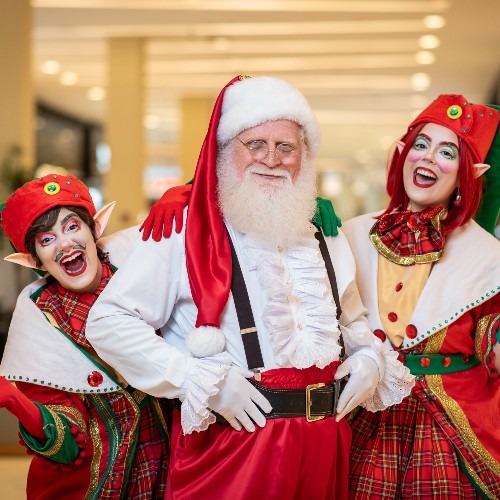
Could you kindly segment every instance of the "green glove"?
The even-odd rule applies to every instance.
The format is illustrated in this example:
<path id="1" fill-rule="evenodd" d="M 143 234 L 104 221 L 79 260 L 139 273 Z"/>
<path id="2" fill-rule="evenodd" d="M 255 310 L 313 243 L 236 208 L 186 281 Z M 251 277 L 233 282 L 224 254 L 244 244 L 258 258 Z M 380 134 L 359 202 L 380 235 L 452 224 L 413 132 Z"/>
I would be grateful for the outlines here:
<path id="1" fill-rule="evenodd" d="M 497 131 L 484 162 L 490 165 L 490 169 L 487 170 L 484 175 L 485 179 L 485 187 L 480 206 L 474 218 L 477 223 L 493 235 L 500 210 L 500 130 Z M 494 105 L 487 105 L 490 107 L 500 111 L 500 106 Z"/>
<path id="2" fill-rule="evenodd" d="M 317 208 L 313 220 L 313 224 L 317 227 L 322 229 L 325 236 L 338 236 L 338 228 L 342 226 L 342 221 L 336 214 L 333 206 L 330 200 L 318 197 L 316 198 Z"/>

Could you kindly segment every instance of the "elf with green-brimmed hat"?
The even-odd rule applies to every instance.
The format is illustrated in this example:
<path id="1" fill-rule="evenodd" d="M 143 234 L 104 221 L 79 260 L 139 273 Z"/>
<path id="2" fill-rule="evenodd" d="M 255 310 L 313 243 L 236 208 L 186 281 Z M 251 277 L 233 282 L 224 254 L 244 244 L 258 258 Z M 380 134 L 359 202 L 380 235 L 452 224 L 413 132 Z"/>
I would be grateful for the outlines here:
<path id="1" fill-rule="evenodd" d="M 389 163 L 387 189 L 390 199 L 388 208 L 382 213 L 361 216 L 343 224 L 356 259 L 358 283 L 363 301 L 369 311 L 368 319 L 375 335 L 397 353 L 417 380 L 410 396 L 400 403 L 378 413 L 362 410 L 352 418 L 353 441 L 351 451 L 350 494 L 352 499 L 395 498 L 500 498 L 500 428 L 498 424 L 500 401 L 500 242 L 473 220 L 480 203 L 483 190 L 483 174 L 487 174 L 486 197 L 478 219 L 491 230 L 498 214 L 498 155 L 500 114 L 498 108 L 470 103 L 463 95 L 447 94 L 438 97 L 414 119 L 401 139 Z"/>
<path id="2" fill-rule="evenodd" d="M 21 442 L 33 456 L 27 479 L 27 498 L 163 498 L 168 460 L 168 437 L 163 411 L 158 400 L 130 387 L 119 374 L 99 359 L 85 335 L 88 312 L 115 272 L 106 252 L 111 251 L 114 264 L 122 261 L 138 231 L 133 228 L 97 244 L 113 208 L 114 202 L 97 211 L 86 185 L 74 176 L 50 174 L 26 183 L 8 198 L 0 215 L 2 228 L 17 252 L 6 257 L 7 261 L 36 269 L 46 276 L 25 287 L 18 299 L 11 323 L 0 369 L 0 408 L 5 408 L 19 419 Z"/>

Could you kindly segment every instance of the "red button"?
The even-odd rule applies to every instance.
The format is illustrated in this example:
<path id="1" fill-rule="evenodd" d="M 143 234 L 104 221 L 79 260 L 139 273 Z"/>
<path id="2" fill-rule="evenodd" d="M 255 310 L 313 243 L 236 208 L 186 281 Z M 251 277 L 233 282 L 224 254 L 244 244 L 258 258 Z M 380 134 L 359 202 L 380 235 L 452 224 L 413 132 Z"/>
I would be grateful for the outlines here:
<path id="1" fill-rule="evenodd" d="M 420 362 L 421 366 L 425 368 L 425 367 L 429 367 L 431 363 L 430 359 L 427 357 L 423 357 L 425 358 L 421 358 Z"/>
<path id="2" fill-rule="evenodd" d="M 417 337 L 417 333 L 418 333 L 417 329 L 414 325 L 410 324 L 411 325 L 407 325 L 406 330 L 406 334 L 408 338 L 413 339 Z"/>
<path id="3" fill-rule="evenodd" d="M 101 373 L 97 371 L 93 371 L 92 373 L 88 375 L 88 382 L 91 387 L 97 387 L 102 384 L 103 380 L 103 377 Z"/>
<path id="4" fill-rule="evenodd" d="M 392 322 L 396 322 L 398 319 L 398 317 L 396 313 L 392 312 L 391 311 L 388 315 L 388 320 Z"/>
<path id="5" fill-rule="evenodd" d="M 386 335 L 383 330 L 377 329 L 373 331 L 374 335 L 377 336 L 383 343 L 386 339 Z"/>
<path id="6" fill-rule="evenodd" d="M 443 367 L 447 368 L 448 367 L 451 365 L 451 358 L 449 357 L 445 357 L 442 359 L 442 363 Z"/>
<path id="7" fill-rule="evenodd" d="M 397 292 L 401 291 L 402 287 L 403 289 L 403 284 L 404 283 L 400 282 L 396 285 L 395 290 Z"/>

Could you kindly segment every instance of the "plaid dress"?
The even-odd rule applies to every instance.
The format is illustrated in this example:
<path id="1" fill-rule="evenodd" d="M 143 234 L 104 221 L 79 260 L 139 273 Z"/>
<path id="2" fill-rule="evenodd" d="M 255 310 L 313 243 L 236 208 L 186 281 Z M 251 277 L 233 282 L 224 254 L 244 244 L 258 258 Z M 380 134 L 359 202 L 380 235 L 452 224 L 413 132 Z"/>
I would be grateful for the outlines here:
<path id="1" fill-rule="evenodd" d="M 163 499 L 168 465 L 168 438 L 163 403 L 156 399 L 130 387 L 119 391 L 106 394 L 77 394 L 53 388 L 18 381 L 17 386 L 41 408 L 45 426 L 54 429 L 53 435 L 43 447 L 21 429 L 25 444 L 35 453 L 30 469 L 27 486 L 28 498 L 54 498 L 145 499 Z M 93 354 L 93 350 L 85 337 L 85 325 L 90 308 L 111 278 L 113 271 L 109 262 L 102 262 L 102 281 L 95 293 L 79 294 L 66 290 L 56 282 L 48 285 L 38 296 L 36 303 L 40 309 L 54 318 L 60 329 L 73 343 Z"/>
<path id="2" fill-rule="evenodd" d="M 356 259 L 361 298 L 369 310 L 368 319 L 375 334 L 388 344 L 394 331 L 402 333 L 402 347 L 394 348 L 414 375 L 416 382 L 411 395 L 398 404 L 375 414 L 362 409 L 349 417 L 353 433 L 351 452 L 349 490 L 351 499 L 473 499 L 477 498 L 500 499 L 500 378 L 495 369 L 494 347 L 500 340 L 498 329 L 500 321 L 499 244 L 473 222 L 446 235 L 448 253 L 442 253 L 444 241 L 439 230 L 439 206 L 416 214 L 408 211 L 381 215 L 369 214 L 347 222 L 344 228 Z M 389 276 L 377 262 L 383 257 L 398 266 L 435 263 L 420 292 L 404 285 L 411 295 L 385 307 L 384 301 L 400 291 L 403 283 L 391 282 L 397 273 Z M 392 331 L 383 332 L 383 322 L 396 325 Z"/>
<path id="3" fill-rule="evenodd" d="M 500 307 L 500 298 L 497 296 L 464 316 L 454 323 L 410 350 L 403 350 L 400 355 L 408 357 L 410 353 L 421 354 L 438 351 L 445 353 L 461 344 L 464 356 L 476 354 L 485 362 L 463 372 L 416 376 L 416 384 L 410 396 L 400 403 L 380 412 L 373 413 L 363 410 L 350 418 L 353 435 L 350 466 L 350 499 L 453 499 L 500 498 L 500 434 L 499 430 L 500 384 L 488 362 L 499 314 L 492 313 Z M 468 335 L 471 325 L 476 325 L 478 317 L 482 318 L 474 332 L 476 337 Z"/>

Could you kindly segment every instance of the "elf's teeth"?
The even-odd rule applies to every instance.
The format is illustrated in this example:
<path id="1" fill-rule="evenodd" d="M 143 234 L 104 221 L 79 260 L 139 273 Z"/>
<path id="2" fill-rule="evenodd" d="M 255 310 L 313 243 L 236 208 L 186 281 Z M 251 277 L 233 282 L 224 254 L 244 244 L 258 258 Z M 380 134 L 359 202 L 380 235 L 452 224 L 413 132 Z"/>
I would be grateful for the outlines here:
<path id="1" fill-rule="evenodd" d="M 78 252 L 78 253 L 75 254 L 65 259 L 64 259 L 63 263 L 71 262 L 72 261 L 79 257 L 82 254 Z"/>
<path id="2" fill-rule="evenodd" d="M 429 172 L 419 169 L 417 169 L 416 173 L 419 175 L 432 179 L 437 179 L 437 177 L 433 174 Z"/>

